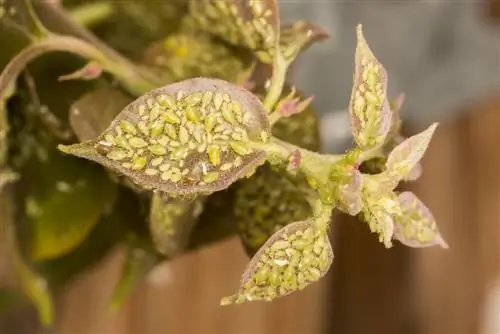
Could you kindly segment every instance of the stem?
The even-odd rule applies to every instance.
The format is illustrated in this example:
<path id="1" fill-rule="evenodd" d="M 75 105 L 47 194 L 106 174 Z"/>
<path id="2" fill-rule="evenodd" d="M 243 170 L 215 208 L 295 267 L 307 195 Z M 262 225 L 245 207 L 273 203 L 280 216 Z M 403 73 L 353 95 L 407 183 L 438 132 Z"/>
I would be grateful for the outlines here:
<path id="1" fill-rule="evenodd" d="M 70 14 L 75 21 L 84 26 L 88 27 L 96 25 L 104 21 L 113 14 L 113 5 L 109 2 L 100 2 L 96 3 L 84 4 L 70 10 Z"/>
<path id="2" fill-rule="evenodd" d="M 279 49 L 278 46 L 275 50 L 276 53 L 270 87 L 263 103 L 268 113 L 271 113 L 275 105 L 278 101 L 281 96 L 285 82 L 287 71 L 289 64 L 285 59 Z"/>
<path id="3" fill-rule="evenodd" d="M 140 95 L 155 88 L 160 84 L 154 76 L 146 72 L 140 71 L 130 62 L 126 59 L 118 56 L 114 59 L 109 58 L 98 49 L 92 45 L 80 39 L 68 36 L 62 36 L 51 34 L 48 37 L 29 46 L 24 49 L 12 59 L 10 63 L 6 66 L 0 76 L 0 101 L 4 100 L 6 89 L 11 82 L 16 79 L 25 67 L 29 63 L 41 55 L 50 52 L 68 52 L 99 63 L 103 70 L 112 74 L 122 83 L 129 92 L 135 95 Z"/>
<path id="4" fill-rule="evenodd" d="M 319 198 L 314 201 L 309 201 L 313 211 L 314 221 L 318 229 L 322 232 L 326 232 L 327 229 L 331 220 L 332 212 L 336 206 L 332 205 L 325 205 Z"/>
<path id="5" fill-rule="evenodd" d="M 284 165 L 288 164 L 290 156 L 297 150 L 300 152 L 301 160 L 298 169 L 308 178 L 316 180 L 320 184 L 326 184 L 328 181 L 328 176 L 331 168 L 331 164 L 335 162 L 331 157 L 325 156 L 315 152 L 304 149 L 274 137 L 272 137 L 269 143 L 263 144 L 255 144 L 258 146 L 263 146 L 258 148 L 266 151 L 270 157 L 268 160 L 275 160 Z M 337 161 L 341 159 L 340 156 Z"/>

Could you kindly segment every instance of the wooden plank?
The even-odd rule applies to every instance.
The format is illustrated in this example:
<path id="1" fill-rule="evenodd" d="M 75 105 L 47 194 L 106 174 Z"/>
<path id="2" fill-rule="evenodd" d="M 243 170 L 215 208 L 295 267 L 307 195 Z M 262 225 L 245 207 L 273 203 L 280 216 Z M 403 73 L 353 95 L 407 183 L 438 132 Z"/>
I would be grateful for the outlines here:
<path id="1" fill-rule="evenodd" d="M 208 334 L 235 333 L 239 334 L 320 333 L 323 327 L 324 319 L 323 308 L 326 288 L 324 284 L 318 283 L 302 292 L 287 297 L 272 303 L 253 303 L 237 306 L 219 307 L 220 298 L 235 291 L 242 271 L 248 259 L 244 254 L 238 240 L 234 238 L 225 242 L 194 252 L 168 263 L 140 286 L 119 314 L 112 316 L 105 314 L 104 309 L 106 300 L 116 279 L 117 267 L 120 261 L 120 254 L 115 254 L 100 267 L 71 286 L 60 301 L 61 317 L 55 333 L 94 334 L 148 334 L 171 333 Z"/>

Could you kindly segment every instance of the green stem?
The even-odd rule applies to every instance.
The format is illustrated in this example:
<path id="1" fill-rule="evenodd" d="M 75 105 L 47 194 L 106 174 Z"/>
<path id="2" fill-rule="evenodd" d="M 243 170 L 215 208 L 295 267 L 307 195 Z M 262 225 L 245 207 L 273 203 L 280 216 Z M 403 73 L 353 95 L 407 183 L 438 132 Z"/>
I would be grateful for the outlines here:
<path id="1" fill-rule="evenodd" d="M 102 67 L 104 71 L 108 72 L 115 76 L 124 86 L 129 92 L 135 95 L 141 95 L 159 86 L 160 82 L 153 75 L 148 72 L 139 71 L 135 66 L 125 58 L 119 57 L 109 58 L 98 49 L 92 45 L 80 39 L 68 36 L 63 36 L 51 34 L 49 36 L 25 48 L 11 60 L 0 75 L 0 101 L 4 100 L 7 89 L 10 83 L 18 77 L 27 64 L 43 54 L 50 52 L 66 52 L 74 54 L 86 59 L 96 61 Z"/>
<path id="2" fill-rule="evenodd" d="M 102 22 L 108 18 L 113 14 L 113 6 L 111 2 L 99 2 L 95 3 L 90 3 L 81 5 L 70 10 L 70 14 L 76 22 L 84 26 L 88 27 L 96 25 Z"/>
<path id="3" fill-rule="evenodd" d="M 281 53 L 279 48 L 276 48 L 276 53 L 275 60 L 273 66 L 273 72 L 269 89 L 263 103 L 268 113 L 272 112 L 276 103 L 277 103 L 281 96 L 284 86 L 286 78 L 287 71 L 289 64 L 285 59 Z"/>

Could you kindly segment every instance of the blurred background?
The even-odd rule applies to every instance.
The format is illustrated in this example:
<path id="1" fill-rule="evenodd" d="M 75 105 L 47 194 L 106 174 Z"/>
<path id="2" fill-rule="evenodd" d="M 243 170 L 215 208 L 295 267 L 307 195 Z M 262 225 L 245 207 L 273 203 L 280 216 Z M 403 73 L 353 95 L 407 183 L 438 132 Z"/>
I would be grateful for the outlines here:
<path id="1" fill-rule="evenodd" d="M 320 113 L 326 152 L 342 152 L 351 142 L 345 110 L 351 90 L 356 24 L 363 23 L 366 38 L 377 56 L 388 70 L 390 94 L 405 93 L 407 98 L 402 110 L 407 135 L 414 134 L 435 121 L 442 122 L 423 161 L 424 172 L 421 179 L 409 187 L 427 204 L 436 218 L 450 249 L 410 249 L 397 245 L 387 251 L 363 225 L 350 217 L 336 215 L 331 233 L 336 257 L 331 272 L 318 284 L 272 303 L 259 303 L 221 308 L 218 299 L 236 289 L 238 280 L 247 260 L 238 240 L 234 238 L 186 255 L 156 268 L 117 314 L 106 314 L 106 303 L 118 277 L 123 254 L 118 248 L 97 266 L 74 281 L 58 298 L 56 334 L 358 334 L 500 334 L 500 24 L 500 5 L 495 1 L 402 0 L 396 1 L 335 1 L 291 0 L 279 2 L 282 13 L 287 20 L 308 19 L 319 24 L 331 33 L 330 40 L 315 46 L 302 56 L 292 73 L 298 87 L 315 96 L 315 104 Z M 0 334 L 43 333 L 36 325 L 36 312 L 30 309 L 22 309 L 14 314 L 0 318 Z M 6 280 L 9 274 L 0 263 L 0 280 Z"/>

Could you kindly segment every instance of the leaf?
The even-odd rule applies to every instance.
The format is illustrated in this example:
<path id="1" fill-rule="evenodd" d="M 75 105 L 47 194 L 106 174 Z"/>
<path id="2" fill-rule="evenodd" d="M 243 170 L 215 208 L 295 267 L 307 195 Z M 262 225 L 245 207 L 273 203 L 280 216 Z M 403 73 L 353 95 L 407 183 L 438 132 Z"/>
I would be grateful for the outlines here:
<path id="1" fill-rule="evenodd" d="M 362 209 L 363 204 L 362 200 L 363 178 L 362 174 L 357 170 L 355 169 L 345 176 L 342 181 L 338 183 L 337 195 L 338 201 L 337 205 L 340 210 L 353 216 L 357 215 Z"/>
<path id="2" fill-rule="evenodd" d="M 246 0 L 242 1 L 238 0 L 190 0 L 190 15 L 202 29 L 234 45 L 247 47 L 255 52 L 261 61 L 268 63 L 272 63 L 272 54 L 279 36 L 279 15 L 276 0 L 266 0 L 258 1 Z"/>
<path id="3" fill-rule="evenodd" d="M 71 106 L 69 114 L 69 122 L 78 139 L 82 141 L 90 140 L 96 137 L 105 130 L 113 120 L 120 112 L 124 108 L 133 100 L 120 90 L 114 87 L 106 87 L 104 88 L 95 90 L 86 94 L 79 99 Z"/>
<path id="4" fill-rule="evenodd" d="M 379 241 L 383 243 L 386 248 L 391 248 L 392 244 L 391 240 L 392 240 L 394 233 L 394 222 L 391 213 L 387 212 L 386 208 L 382 204 L 379 200 L 378 203 L 372 204 L 368 207 L 363 208 L 362 212 L 364 216 L 364 220 L 368 223 L 371 232 L 379 234 Z"/>
<path id="5" fill-rule="evenodd" d="M 329 37 L 329 33 L 322 28 L 308 21 L 299 20 L 291 24 L 286 25 L 281 28 L 280 35 L 280 48 L 287 60 L 290 61 L 296 58 L 300 54 L 308 49 L 312 44 L 323 41 Z"/>
<path id="6" fill-rule="evenodd" d="M 363 149 L 367 149 L 383 144 L 391 125 L 391 112 L 386 94 L 387 94 L 387 74 L 385 69 L 372 52 L 364 38 L 361 25 L 357 26 L 357 43 L 355 59 L 355 67 L 353 87 L 349 107 L 351 130 L 358 146 Z"/>
<path id="7" fill-rule="evenodd" d="M 139 98 L 127 106 L 114 120 L 105 132 L 93 140 L 69 146 L 58 146 L 64 152 L 94 161 L 128 177 L 140 187 L 164 192 L 170 196 L 194 197 L 200 195 L 206 195 L 226 188 L 237 180 L 250 174 L 265 161 L 266 153 L 252 146 L 266 143 L 270 135 L 269 122 L 264 108 L 259 100 L 249 92 L 230 83 L 218 79 L 194 78 L 157 89 Z"/>
<path id="8" fill-rule="evenodd" d="M 124 261 L 120 278 L 116 285 L 109 302 L 109 310 L 114 311 L 120 308 L 130 295 L 134 289 L 144 276 L 148 273 L 158 264 L 160 259 L 157 254 L 156 254 L 142 244 L 141 240 L 132 240 L 128 243 L 125 261 Z"/>
<path id="9" fill-rule="evenodd" d="M 243 75 L 251 68 L 253 56 L 246 50 L 241 50 L 225 43 L 209 34 L 196 31 L 196 32 L 181 30 L 160 41 L 156 42 L 146 49 L 143 60 L 146 65 L 157 69 L 163 73 L 165 77 L 165 83 L 169 83 L 183 80 L 195 77 L 208 77 L 220 79 L 234 83 L 239 85 L 240 77 Z"/>
<path id="10" fill-rule="evenodd" d="M 319 121 L 315 109 L 310 103 L 307 108 L 300 113 L 292 115 L 291 117 L 283 118 L 279 119 L 276 124 L 273 125 L 272 130 L 273 135 L 292 144 L 317 152 L 321 150 L 321 142 L 319 126 Z M 282 96 L 286 96 L 290 91 L 290 87 L 286 87 L 283 92 Z M 302 93 L 298 92 L 298 97 L 303 97 Z"/>
<path id="11" fill-rule="evenodd" d="M 391 153 L 388 156 L 386 164 L 387 173 L 397 175 L 401 179 L 409 176 L 410 172 L 415 168 L 422 158 L 439 123 L 433 123 L 431 126 L 422 132 L 403 141 L 393 149 Z"/>
<path id="12" fill-rule="evenodd" d="M 53 324 L 55 308 L 53 298 L 48 288 L 47 281 L 25 263 L 21 255 L 16 249 L 13 255 L 13 263 L 19 284 L 20 284 L 24 294 L 29 298 L 37 310 L 40 321 L 46 328 Z"/>
<path id="13" fill-rule="evenodd" d="M 83 272 L 90 269 L 105 257 L 112 248 L 119 242 L 123 240 L 128 233 L 136 233 L 135 226 L 145 227 L 146 218 L 141 213 L 141 209 L 140 202 L 136 194 L 123 187 L 119 189 L 117 199 L 111 211 L 107 214 L 103 215 L 85 240 L 70 252 L 60 257 L 44 261 L 37 263 L 37 269 L 48 281 L 52 290 L 57 292 L 63 289 L 67 283 L 76 278 Z"/>
<path id="14" fill-rule="evenodd" d="M 103 70 L 101 66 L 98 62 L 94 61 L 90 61 L 83 67 L 71 73 L 63 75 L 59 77 L 59 81 L 77 80 L 81 80 L 88 81 L 93 80 L 101 76 Z"/>
<path id="15" fill-rule="evenodd" d="M 116 193 L 116 184 L 111 181 L 104 170 L 99 166 L 69 156 L 65 156 L 56 151 L 45 151 L 46 156 L 41 160 L 35 155 L 27 162 L 26 167 L 22 170 L 23 180 L 15 186 L 21 194 L 24 204 L 24 210 L 23 215 L 31 227 L 32 239 L 30 249 L 30 256 L 36 260 L 43 260 L 58 257 L 69 252 L 83 241 L 88 235 L 101 216 L 114 201 Z"/>
<path id="16" fill-rule="evenodd" d="M 234 303 L 238 304 L 249 301 L 269 301 L 303 289 L 326 274 L 333 260 L 333 252 L 327 235 L 323 232 L 319 232 L 312 221 L 298 221 L 290 224 L 278 231 L 266 242 L 249 263 L 242 277 L 239 291 L 234 295 L 222 299 L 221 305 L 226 305 Z"/>
<path id="17" fill-rule="evenodd" d="M 444 248 L 450 248 L 439 232 L 435 219 L 429 209 L 411 192 L 406 191 L 398 195 L 399 204 L 402 210 L 402 214 L 394 217 L 396 223 L 394 237 L 396 239 L 406 246 L 418 248 L 437 246 Z"/>
<path id="18" fill-rule="evenodd" d="M 149 226 L 154 244 L 159 252 L 169 257 L 173 257 L 183 251 L 187 246 L 189 239 L 199 217 L 203 210 L 204 197 L 191 200 L 170 199 L 160 192 L 156 192 L 152 196 L 149 219 Z"/>
<path id="19" fill-rule="evenodd" d="M 249 256 L 253 256 L 262 245 L 268 240 L 271 235 L 291 222 L 295 221 L 304 220 L 312 215 L 311 207 L 298 187 L 284 175 L 282 171 L 276 171 L 267 166 L 262 166 L 251 178 L 239 181 L 235 196 L 236 198 L 234 208 L 239 234 L 246 252 Z"/>

